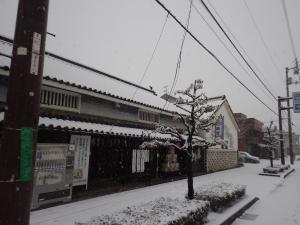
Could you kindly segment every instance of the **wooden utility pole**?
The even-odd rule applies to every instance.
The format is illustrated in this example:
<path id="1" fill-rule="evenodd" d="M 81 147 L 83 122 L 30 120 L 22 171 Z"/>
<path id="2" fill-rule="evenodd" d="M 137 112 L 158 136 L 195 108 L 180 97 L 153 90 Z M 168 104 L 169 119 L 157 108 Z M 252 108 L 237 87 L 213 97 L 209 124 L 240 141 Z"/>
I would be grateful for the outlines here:
<path id="1" fill-rule="evenodd" d="M 19 0 L 14 40 L 13 52 L 8 86 L 7 99 L 3 129 L 2 142 L 0 152 L 0 225 L 29 225 L 32 191 L 32 185 L 33 169 L 35 158 L 35 153 L 39 113 L 40 92 L 43 69 L 49 0 Z"/>

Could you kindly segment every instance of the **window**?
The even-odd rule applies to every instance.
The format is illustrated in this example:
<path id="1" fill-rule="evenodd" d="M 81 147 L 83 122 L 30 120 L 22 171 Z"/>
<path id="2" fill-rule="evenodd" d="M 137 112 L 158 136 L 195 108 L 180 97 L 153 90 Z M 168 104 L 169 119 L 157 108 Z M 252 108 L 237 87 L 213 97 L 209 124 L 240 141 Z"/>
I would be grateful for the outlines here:
<path id="1" fill-rule="evenodd" d="M 40 102 L 41 106 L 49 108 L 61 109 L 63 110 L 74 111 L 79 112 L 80 108 L 80 102 L 81 100 L 80 95 L 74 93 L 56 89 L 55 88 L 47 87 L 43 87 L 41 94 Z"/>
<path id="2" fill-rule="evenodd" d="M 220 115 L 217 120 L 217 122 L 215 126 L 215 137 L 218 137 L 224 139 L 224 116 Z"/>
<path id="3" fill-rule="evenodd" d="M 138 119 L 142 121 L 152 122 L 159 123 L 160 118 L 159 115 L 160 114 L 156 114 L 151 112 L 143 111 L 139 111 L 138 114 Z"/>
<path id="4" fill-rule="evenodd" d="M 149 150 L 145 150 L 133 149 L 132 154 L 132 173 L 141 173 L 145 172 L 145 163 L 149 162 Z"/>

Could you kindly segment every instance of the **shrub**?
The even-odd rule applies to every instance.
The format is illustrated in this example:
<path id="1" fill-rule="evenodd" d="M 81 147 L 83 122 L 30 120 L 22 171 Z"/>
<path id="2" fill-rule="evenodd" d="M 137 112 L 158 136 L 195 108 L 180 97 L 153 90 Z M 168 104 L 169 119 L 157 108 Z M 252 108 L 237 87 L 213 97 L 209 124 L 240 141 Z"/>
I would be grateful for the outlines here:
<path id="1" fill-rule="evenodd" d="M 210 203 L 210 207 L 212 211 L 218 211 L 227 207 L 234 201 L 239 199 L 240 198 L 245 195 L 246 190 L 246 186 L 245 185 L 241 185 L 228 183 L 222 183 L 224 182 L 220 183 L 212 183 L 207 185 L 203 185 L 196 188 L 195 191 L 195 199 L 209 201 Z"/>
<path id="2" fill-rule="evenodd" d="M 93 218 L 87 223 L 76 223 L 79 225 L 155 225 L 190 225 L 195 224 L 200 225 L 205 223 L 209 210 L 209 203 L 205 201 L 201 200 L 183 200 L 167 198 L 162 197 L 162 198 L 136 206 L 131 206 L 113 214 L 100 216 Z"/>

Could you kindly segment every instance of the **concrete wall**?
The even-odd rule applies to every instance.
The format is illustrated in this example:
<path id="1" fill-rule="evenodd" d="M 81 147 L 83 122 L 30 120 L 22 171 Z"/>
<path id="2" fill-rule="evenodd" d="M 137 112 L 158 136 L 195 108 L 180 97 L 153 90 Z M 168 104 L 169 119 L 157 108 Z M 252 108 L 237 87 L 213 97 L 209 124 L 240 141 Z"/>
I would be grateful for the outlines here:
<path id="1" fill-rule="evenodd" d="M 207 149 L 206 162 L 206 168 L 207 172 L 211 172 L 228 169 L 233 168 L 237 166 L 237 151 L 233 150 L 223 149 Z"/>

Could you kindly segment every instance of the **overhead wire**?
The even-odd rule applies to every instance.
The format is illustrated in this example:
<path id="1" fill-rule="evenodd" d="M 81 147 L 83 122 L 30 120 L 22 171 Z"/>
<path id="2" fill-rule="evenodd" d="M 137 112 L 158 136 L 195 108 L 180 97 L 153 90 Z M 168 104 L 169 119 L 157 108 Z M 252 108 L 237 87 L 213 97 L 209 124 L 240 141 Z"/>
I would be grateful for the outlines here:
<path id="1" fill-rule="evenodd" d="M 184 31 L 181 43 L 180 48 L 179 54 L 177 60 L 175 72 L 171 88 L 169 94 L 170 97 L 174 91 L 175 88 L 178 80 L 180 69 L 182 57 L 183 46 L 184 46 L 186 35 L 187 33 L 185 29 Z M 192 8 L 193 0 L 189 0 L 190 2 L 188 15 L 185 28 L 186 27 L 188 30 L 189 26 Z M 163 108 L 167 107 L 168 109 L 168 102 L 167 99 Z"/>
<path id="2" fill-rule="evenodd" d="M 262 72 L 251 57 L 250 56 L 242 45 L 231 30 L 227 24 L 222 18 L 221 16 L 215 8 L 210 1 L 207 1 L 210 7 L 218 17 L 221 21 L 223 25 L 230 34 L 235 41 L 239 47 L 243 52 L 251 63 L 256 69 L 260 74 L 264 74 Z M 280 70 L 276 64 L 275 64 L 276 65 L 275 67 L 277 71 L 279 74 L 281 73 Z M 282 77 L 282 81 L 285 82 L 285 81 Z"/>
<path id="3" fill-rule="evenodd" d="M 173 14 L 170 10 L 163 5 L 159 0 L 153 0 L 157 3 L 167 12 L 168 12 L 173 19 L 185 30 L 187 31 L 187 32 L 194 40 L 199 45 L 216 61 L 223 69 L 227 71 L 227 73 L 231 76 L 242 86 L 255 98 L 262 104 L 272 112 L 276 115 L 278 115 L 275 111 L 264 102 L 252 91 L 225 65 L 218 57 L 201 42 L 196 38 L 194 34 L 193 34 L 187 29 L 185 27 Z"/>
<path id="4" fill-rule="evenodd" d="M 237 52 L 246 64 L 253 73 L 255 76 L 265 88 L 276 101 L 277 99 L 273 93 L 270 90 L 265 83 L 260 77 L 249 63 L 245 58 L 241 52 L 233 42 L 224 29 L 216 18 L 208 7 L 203 0 L 199 0 L 212 18 L 228 40 L 232 45 Z"/>
<path id="5" fill-rule="evenodd" d="M 203 0 L 198 0 L 203 4 L 205 8 L 208 12 L 219 27 L 227 38 L 237 51 L 239 53 L 243 60 L 245 59 L 240 53 L 240 52 L 236 47 L 220 24 L 216 19 L 207 6 Z M 274 95 L 263 82 L 258 76 L 255 71 L 253 71 L 251 67 L 250 68 L 256 77 L 260 80 L 263 85 L 273 97 L 276 101 L 277 103 L 277 99 Z M 282 0 L 284 6 L 286 18 L 287 18 L 287 22 L 289 30 L 289 33 L 290 35 L 293 48 L 295 49 L 294 47 L 293 40 L 291 34 L 291 30 L 290 28 L 285 5 L 284 0 Z M 293 126 L 297 128 L 297 130 L 300 130 L 295 124 L 292 124 Z M 249 66 L 251 66 L 247 63 L 249 62 L 244 62 Z M 249 7 L 248 7 L 249 11 L 250 13 L 250 11 Z M 254 20 L 252 21 L 256 24 Z M 246 6 L 248 6 L 248 5 L 246 3 Z M 277 113 L 274 114 L 278 115 Z M 245 3 L 245 0 L 244 1 Z M 258 26 L 257 27 L 258 29 Z M 261 36 L 262 38 L 262 35 Z M 296 60 L 296 57 L 295 58 Z"/>
<path id="6" fill-rule="evenodd" d="M 158 46 L 162 37 L 164 31 L 169 17 L 169 14 L 167 14 L 162 27 L 158 38 L 156 42 L 155 46 L 151 55 L 148 62 L 146 67 L 139 81 L 138 82 L 139 85 L 141 85 L 145 77 L 152 62 Z M 138 88 L 136 88 L 131 98 L 132 99 L 134 98 L 138 90 Z"/>
<path id="7" fill-rule="evenodd" d="M 268 56 L 269 56 L 271 62 L 278 73 L 278 75 L 282 78 L 280 75 L 281 74 L 280 70 L 275 62 L 275 61 L 267 44 L 258 25 L 250 8 L 246 1 L 247 0 L 243 0 L 245 7 L 246 8 L 249 15 L 253 24 L 264 47 Z"/>
<path id="8" fill-rule="evenodd" d="M 242 64 L 233 53 L 229 48 L 224 42 L 218 34 L 205 18 L 201 13 L 197 7 L 193 4 L 193 7 L 197 13 L 202 19 L 209 28 L 217 38 L 220 42 L 226 49 L 229 53 L 234 59 L 242 69 L 249 77 L 251 80 L 257 84 L 257 80 L 255 80 L 248 70 L 246 70 L 244 66 Z M 273 101 L 275 101 L 274 98 L 273 98 L 268 94 L 266 90 L 259 85 L 257 85 L 261 91 L 263 91 L 266 95 L 266 96 L 270 97 Z"/>
<path id="9" fill-rule="evenodd" d="M 293 38 L 291 29 L 288 15 L 287 8 L 285 2 L 285 0 L 280 1 L 282 2 L 283 12 L 284 10 L 284 15 L 288 31 L 288 33 L 290 41 L 293 54 L 295 59 L 297 58 L 296 50 Z"/>

